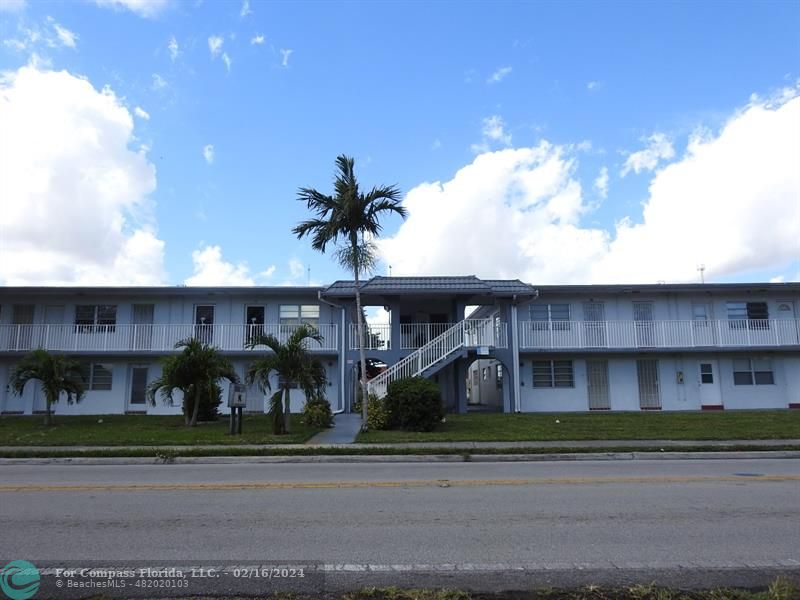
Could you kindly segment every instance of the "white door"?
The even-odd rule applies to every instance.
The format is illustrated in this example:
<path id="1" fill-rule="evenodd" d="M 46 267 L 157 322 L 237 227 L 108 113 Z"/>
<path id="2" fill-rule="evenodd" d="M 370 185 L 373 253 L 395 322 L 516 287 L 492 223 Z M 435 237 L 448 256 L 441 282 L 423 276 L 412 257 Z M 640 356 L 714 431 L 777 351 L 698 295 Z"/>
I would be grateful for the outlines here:
<path id="1" fill-rule="evenodd" d="M 637 347 L 655 347 L 655 332 L 653 310 L 653 303 L 649 301 L 638 301 L 633 303 L 633 310 L 635 325 Z"/>
<path id="2" fill-rule="evenodd" d="M 132 349 L 137 350 L 148 350 L 152 349 L 152 343 L 154 316 L 154 304 L 134 304 L 132 307 L 132 317 L 131 321 L 133 326 L 132 345 Z"/>
<path id="3" fill-rule="evenodd" d="M 588 405 L 590 410 L 610 410 L 609 395 L 608 360 L 586 360 L 587 378 Z"/>
<path id="4" fill-rule="evenodd" d="M 585 302 L 583 305 L 585 336 L 585 347 L 604 347 L 607 345 L 606 340 L 606 330 L 604 302 Z"/>
<path id="5" fill-rule="evenodd" d="M 129 411 L 142 412 L 146 412 L 146 395 L 148 380 L 148 368 L 145 364 L 141 366 L 132 366 L 130 379 L 131 383 L 129 401 Z"/>
<path id="6" fill-rule="evenodd" d="M 697 373 L 699 389 L 700 405 L 706 407 L 712 406 L 717 407 L 722 406 L 722 401 L 721 390 L 718 375 L 718 362 L 713 359 L 704 359 L 698 362 L 698 369 Z"/>
<path id="7" fill-rule="evenodd" d="M 660 400 L 659 369 L 658 359 L 640 359 L 636 361 L 637 369 L 637 375 L 639 392 L 640 408 L 645 409 L 661 409 L 661 404 Z"/>
<path id="8" fill-rule="evenodd" d="M 796 306 L 794 300 L 779 300 L 777 303 L 777 312 L 775 315 L 776 336 L 779 345 L 793 345 L 800 343 L 800 323 L 797 319 Z"/>
<path id="9" fill-rule="evenodd" d="M 64 317 L 66 308 L 62 305 L 49 305 L 45 307 L 45 327 L 39 343 L 43 348 L 51 350 L 64 350 L 67 346 L 67 337 L 71 332 L 72 327 L 67 325 Z"/>

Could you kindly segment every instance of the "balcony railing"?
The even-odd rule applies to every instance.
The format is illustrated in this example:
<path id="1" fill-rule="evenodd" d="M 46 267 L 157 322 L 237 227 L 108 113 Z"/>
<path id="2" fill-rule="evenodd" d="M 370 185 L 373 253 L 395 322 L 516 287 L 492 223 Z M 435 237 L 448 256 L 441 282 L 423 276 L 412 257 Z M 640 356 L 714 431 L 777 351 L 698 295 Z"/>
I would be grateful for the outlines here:
<path id="1" fill-rule="evenodd" d="M 450 329 L 456 323 L 408 323 L 400 325 L 400 350 L 414 350 L 420 348 Z M 485 325 L 486 321 L 480 320 L 481 326 L 474 325 L 477 321 L 469 320 L 466 332 L 466 340 L 468 346 L 490 346 L 502 348 L 508 348 L 507 327 L 505 322 Z M 365 324 L 365 329 L 363 337 L 363 347 L 367 350 L 388 350 L 392 348 L 391 324 Z M 358 331 L 357 324 L 351 324 L 350 329 L 349 347 L 352 351 L 357 349 Z"/>
<path id="2" fill-rule="evenodd" d="M 248 325 L 219 324 L 211 325 L 177 324 L 162 324 L 142 325 L 124 324 L 111 325 L 37 324 L 33 325 L 0 325 L 0 351 L 26 351 L 38 348 L 68 353 L 73 352 L 163 352 L 173 350 L 176 342 L 186 338 L 195 337 L 224 351 L 245 351 L 247 343 L 260 334 L 271 334 L 284 343 L 299 326 L 282 324 Z M 316 327 L 323 339 L 322 344 L 312 341 L 308 342 L 308 349 L 312 351 L 336 351 L 338 347 L 338 326 L 334 324 L 322 324 Z M 265 347 L 260 346 L 254 351 L 264 351 Z"/>
<path id="3" fill-rule="evenodd" d="M 548 322 L 526 321 L 519 325 L 520 349 L 601 349 L 679 348 L 714 347 L 775 347 L 800 345 L 800 320 L 794 319 L 749 320 L 664 321 L 554 321 Z"/>

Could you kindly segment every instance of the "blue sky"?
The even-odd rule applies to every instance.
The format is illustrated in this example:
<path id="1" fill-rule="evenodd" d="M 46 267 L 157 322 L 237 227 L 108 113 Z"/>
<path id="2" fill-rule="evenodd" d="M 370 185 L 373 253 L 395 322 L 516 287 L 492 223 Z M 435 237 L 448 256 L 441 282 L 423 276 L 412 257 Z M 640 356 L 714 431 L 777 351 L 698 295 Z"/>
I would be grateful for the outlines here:
<path id="1" fill-rule="evenodd" d="M 800 4 L 795 2 L 617 3 L 583 2 L 201 2 L 114 0 L 95 2 L 32 2 L 0 0 L 0 64 L 7 96 L 3 150 L 62 178 L 76 177 L 74 197 L 57 185 L 39 191 L 37 175 L 11 173 L 0 200 L 6 206 L 30 204 L 37 214 L 82 219 L 78 206 L 101 216 L 76 239 L 61 242 L 30 226 L 22 210 L 0 222 L 1 283 L 254 283 L 270 285 L 297 283 L 326 282 L 348 275 L 289 233 L 306 212 L 295 196 L 300 185 L 330 190 L 335 156 L 353 155 L 362 185 L 396 184 L 409 195 L 410 221 L 388 220 L 379 273 L 410 274 L 443 273 L 522 278 L 535 283 L 582 283 L 594 281 L 694 281 L 703 262 L 708 280 L 797 280 L 800 269 L 800 133 L 797 92 L 800 75 Z M 38 123 L 46 111 L 102 132 L 96 147 L 44 153 L 40 148 L 72 144 L 76 137 L 70 127 L 15 128 L 14 123 Z M 99 156 L 108 156 L 107 173 L 128 173 L 130 189 L 110 203 L 102 184 L 84 184 Z M 138 250 L 129 242 L 138 231 L 150 237 Z M 94 106 L 104 87 L 114 106 Z M 120 110 L 129 112 L 131 125 L 120 124 Z M 14 134 L 29 138 L 18 151 Z M 689 199 L 685 190 L 700 190 L 705 194 Z M 704 226 L 683 226 L 704 219 Z"/>

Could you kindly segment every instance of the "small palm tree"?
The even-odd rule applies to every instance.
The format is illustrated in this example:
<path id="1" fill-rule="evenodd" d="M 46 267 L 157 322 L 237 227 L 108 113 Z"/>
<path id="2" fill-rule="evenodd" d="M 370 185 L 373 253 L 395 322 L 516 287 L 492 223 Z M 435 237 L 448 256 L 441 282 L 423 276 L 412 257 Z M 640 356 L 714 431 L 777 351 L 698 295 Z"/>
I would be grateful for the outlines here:
<path id="1" fill-rule="evenodd" d="M 321 362 L 310 354 L 307 348 L 310 341 L 321 343 L 324 338 L 310 325 L 300 325 L 288 338 L 285 343 L 272 335 L 258 335 L 248 343 L 248 348 L 254 348 L 258 346 L 266 346 L 271 352 L 256 360 L 249 365 L 246 376 L 246 382 L 250 385 L 256 382 L 264 393 L 271 391 L 270 377 L 274 373 L 278 375 L 279 389 L 271 396 L 269 413 L 273 421 L 273 433 L 277 435 L 289 433 L 290 403 L 290 387 L 295 384 L 304 391 L 307 400 L 322 396 L 327 382 L 325 369 Z"/>
<path id="2" fill-rule="evenodd" d="M 298 224 L 292 231 L 300 239 L 307 235 L 312 236 L 312 248 L 324 253 L 328 244 L 339 245 L 335 254 L 339 263 L 353 273 L 355 283 L 356 309 L 362 393 L 363 398 L 367 397 L 366 359 L 364 349 L 364 324 L 359 286 L 359 275 L 371 272 L 376 260 L 373 239 L 379 235 L 382 229 L 380 216 L 395 214 L 405 218 L 408 212 L 400 203 L 402 192 L 395 186 L 384 186 L 374 187 L 367 193 L 361 192 L 354 171 L 354 159 L 341 154 L 336 160 L 337 172 L 334 181 L 334 195 L 330 196 L 310 188 L 299 188 L 298 197 L 315 216 Z M 362 430 L 367 429 L 367 402 L 362 402 Z"/>
<path id="3" fill-rule="evenodd" d="M 62 394 L 66 394 L 67 403 L 79 402 L 83 399 L 85 392 L 83 384 L 86 378 L 85 368 L 79 362 L 60 354 L 54 354 L 42 349 L 37 349 L 27 355 L 12 369 L 9 379 L 9 388 L 17 395 L 22 395 L 27 382 L 31 380 L 39 380 L 43 389 L 46 402 L 45 425 L 50 426 L 52 422 L 51 405 L 56 403 Z"/>
<path id="4" fill-rule="evenodd" d="M 171 405 L 173 401 L 173 393 L 176 389 L 182 391 L 184 398 L 183 405 L 185 424 L 193 428 L 197 422 L 200 405 L 203 400 L 219 393 L 218 381 L 222 378 L 234 383 L 238 382 L 238 377 L 230 361 L 221 354 L 218 348 L 206 344 L 195 338 L 187 338 L 176 343 L 175 348 L 183 350 L 179 354 L 168 356 L 162 359 L 162 375 L 148 385 L 147 395 L 151 404 L 155 404 L 155 398 L 160 389 L 163 401 Z"/>

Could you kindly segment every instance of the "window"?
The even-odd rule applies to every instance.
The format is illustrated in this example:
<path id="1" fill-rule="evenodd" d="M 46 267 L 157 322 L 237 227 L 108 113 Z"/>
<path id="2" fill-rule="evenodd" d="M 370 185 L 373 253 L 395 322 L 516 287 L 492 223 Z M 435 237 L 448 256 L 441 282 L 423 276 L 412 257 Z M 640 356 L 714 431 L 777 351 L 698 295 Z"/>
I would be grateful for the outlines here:
<path id="1" fill-rule="evenodd" d="M 495 367 L 496 367 L 495 380 L 497 390 L 498 389 L 502 389 L 503 381 L 503 369 L 502 364 L 497 363 Z"/>
<path id="2" fill-rule="evenodd" d="M 112 379 L 113 365 L 109 364 L 94 363 L 89 366 L 89 385 L 88 389 L 92 391 L 104 391 L 112 389 Z"/>
<path id="3" fill-rule="evenodd" d="M 115 331 L 117 315 L 117 305 L 76 305 L 75 310 L 75 318 L 76 332 L 82 333 L 99 332 L 111 332 Z"/>
<path id="4" fill-rule="evenodd" d="M 319 322 L 320 311 L 318 305 L 280 305 L 280 322 L 282 325 L 301 324 L 308 324 L 318 328 Z"/>
<path id="5" fill-rule="evenodd" d="M 544 360 L 542 361 L 533 361 L 533 387 L 546 388 L 569 388 L 574 387 L 573 361 L 569 360 Z"/>
<path id="6" fill-rule="evenodd" d="M 547 330 L 551 328 L 551 323 L 553 331 L 566 331 L 570 329 L 570 305 L 566 303 L 561 304 L 532 304 L 530 310 L 530 316 L 534 330 Z"/>
<path id="7" fill-rule="evenodd" d="M 733 367 L 734 385 L 770 385 L 774 384 L 774 376 L 770 359 L 735 359 L 733 362 Z"/>
<path id="8" fill-rule="evenodd" d="M 713 367 L 711 363 L 700 363 L 700 378 L 702 384 L 714 384 L 713 373 Z"/>
<path id="9" fill-rule="evenodd" d="M 692 304 L 692 321 L 699 324 L 700 323 L 707 325 L 708 317 L 708 307 L 704 304 Z"/>
<path id="10" fill-rule="evenodd" d="M 730 329 L 769 329 L 769 320 L 768 307 L 766 302 L 727 302 L 727 311 Z"/>

